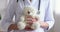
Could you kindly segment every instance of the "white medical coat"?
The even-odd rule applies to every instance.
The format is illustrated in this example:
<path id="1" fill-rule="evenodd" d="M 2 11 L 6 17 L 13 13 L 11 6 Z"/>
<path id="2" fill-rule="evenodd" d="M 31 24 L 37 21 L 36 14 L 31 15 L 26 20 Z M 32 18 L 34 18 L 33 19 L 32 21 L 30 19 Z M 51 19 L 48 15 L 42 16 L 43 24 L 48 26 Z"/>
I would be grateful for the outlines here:
<path id="1" fill-rule="evenodd" d="M 15 23 L 16 23 L 21 20 L 19 20 L 19 19 L 22 14 L 23 14 L 22 11 L 23 7 L 27 5 L 31 5 L 35 8 L 38 9 L 39 1 L 40 0 L 32 0 L 32 2 L 31 2 L 28 0 L 22 1 L 24 0 L 19 0 L 17 4 L 17 0 L 10 0 L 9 2 L 6 10 L 7 10 L 3 19 L 2 18 L 1 26 L 3 31 L 7 31 L 8 28 L 12 21 L 13 16 L 15 15 Z M 40 3 L 40 9 L 39 7 L 40 11 L 39 9 L 40 12 L 39 17 L 40 15 L 40 20 L 45 22 L 49 24 L 49 26 L 48 30 L 54 25 L 54 21 L 53 12 L 53 8 L 50 2 L 50 0 L 41 0 Z M 40 28 L 33 31 L 34 32 L 44 32 L 45 29 L 44 28 Z M 21 30 L 23 31 L 19 31 L 22 32 L 28 32 L 30 31 Z M 17 31 L 18 30 L 14 31 L 17 32 Z M 32 31 L 31 30 L 31 32 L 32 32 Z"/>

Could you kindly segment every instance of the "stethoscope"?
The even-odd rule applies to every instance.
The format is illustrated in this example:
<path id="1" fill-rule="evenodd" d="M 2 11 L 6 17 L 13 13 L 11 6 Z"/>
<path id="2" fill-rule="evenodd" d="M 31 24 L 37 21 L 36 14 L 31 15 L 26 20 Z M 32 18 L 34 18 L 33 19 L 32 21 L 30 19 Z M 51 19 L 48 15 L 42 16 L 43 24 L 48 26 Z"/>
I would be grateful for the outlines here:
<path id="1" fill-rule="evenodd" d="M 39 0 L 38 10 L 37 14 L 40 14 L 40 10 L 39 12 L 40 8 L 40 4 L 41 0 Z M 18 2 L 20 0 L 17 0 L 17 4 Z M 31 1 L 33 0 L 29 0 Z M 23 1 L 24 1 L 25 0 L 23 0 Z"/>
<path id="2" fill-rule="evenodd" d="M 29 0 L 31 1 L 33 0 Z M 18 3 L 18 0 L 17 1 Z M 25 0 L 23 0 L 23 1 L 24 1 Z"/>
<path id="3" fill-rule="evenodd" d="M 18 3 L 18 0 L 17 1 Z"/>

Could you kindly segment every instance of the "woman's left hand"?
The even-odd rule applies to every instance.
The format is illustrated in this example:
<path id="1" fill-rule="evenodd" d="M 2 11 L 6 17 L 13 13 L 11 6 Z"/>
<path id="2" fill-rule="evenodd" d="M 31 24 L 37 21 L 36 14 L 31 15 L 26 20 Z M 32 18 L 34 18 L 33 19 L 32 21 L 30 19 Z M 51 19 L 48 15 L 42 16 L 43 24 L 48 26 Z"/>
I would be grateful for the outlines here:
<path id="1" fill-rule="evenodd" d="M 33 18 L 29 16 L 28 18 L 27 16 L 27 23 L 32 25 L 34 21 L 35 22 L 39 20 L 37 18 Z M 49 26 L 49 24 L 43 21 L 40 21 L 40 27 L 43 28 L 47 29 Z M 28 28 L 26 30 L 34 30 L 30 28 L 28 29 Z M 28 24 L 26 27 L 30 27 Z"/>

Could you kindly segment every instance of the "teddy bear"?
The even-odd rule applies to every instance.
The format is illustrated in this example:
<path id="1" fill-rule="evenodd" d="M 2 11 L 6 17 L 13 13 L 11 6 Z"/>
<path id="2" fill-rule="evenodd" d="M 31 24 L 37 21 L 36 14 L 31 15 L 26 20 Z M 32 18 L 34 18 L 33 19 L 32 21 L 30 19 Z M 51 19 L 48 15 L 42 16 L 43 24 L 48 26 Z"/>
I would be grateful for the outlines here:
<path id="1" fill-rule="evenodd" d="M 23 15 L 21 15 L 20 20 L 17 24 L 17 25 L 19 29 L 20 30 L 24 30 L 26 27 L 26 25 L 30 25 L 30 28 L 34 30 L 40 28 L 40 22 L 39 21 L 40 19 L 37 18 L 39 18 L 38 14 L 37 16 L 37 11 L 39 11 L 32 6 L 25 6 L 23 9 Z M 34 18 L 38 19 L 38 20 L 37 21 L 32 23 L 32 25 L 28 24 L 26 20 L 27 15 L 28 16 L 32 16 L 30 17 Z"/>

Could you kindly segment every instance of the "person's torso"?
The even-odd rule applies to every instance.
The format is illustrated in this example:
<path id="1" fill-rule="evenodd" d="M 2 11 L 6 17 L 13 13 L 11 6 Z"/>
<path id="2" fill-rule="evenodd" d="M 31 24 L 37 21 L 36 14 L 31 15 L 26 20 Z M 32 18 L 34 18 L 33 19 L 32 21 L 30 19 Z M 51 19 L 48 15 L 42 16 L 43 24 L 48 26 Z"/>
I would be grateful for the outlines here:
<path id="1" fill-rule="evenodd" d="M 30 6 L 30 5 L 34 7 L 34 8 L 38 10 L 39 0 L 32 0 L 30 3 L 30 0 L 26 0 L 22 1 L 24 0 L 19 0 L 17 4 L 17 7 L 15 13 L 16 19 L 14 20 L 19 21 L 19 17 L 24 14 L 22 12 L 24 11 L 22 11 L 25 5 L 26 6 Z M 19 16 L 18 17 L 18 15 L 19 15 Z"/>
<path id="2" fill-rule="evenodd" d="M 20 22 L 20 16 L 23 14 L 22 11 L 24 7 L 24 6 L 28 6 L 31 5 L 35 8 L 38 9 L 39 1 L 40 0 L 32 0 L 32 2 L 31 2 L 28 0 L 22 1 L 24 0 L 19 0 L 17 6 L 16 13 L 15 18 L 16 16 L 15 20 L 16 24 L 19 20 Z M 40 12 L 41 18 L 40 16 L 41 19 L 40 20 L 44 21 L 45 13 L 48 3 L 48 1 L 47 0 L 45 1 L 46 0 L 41 0 L 41 7 L 40 8 L 41 12 L 40 10 L 41 14 Z M 42 28 L 38 28 L 40 29 L 37 29 L 33 31 L 30 32 L 45 32 L 44 31 L 44 29 Z M 22 32 L 28 32 L 30 31 L 23 31 L 25 30 L 21 31 Z"/>
<path id="3" fill-rule="evenodd" d="M 15 12 L 17 12 L 16 16 L 17 14 L 16 18 L 17 16 L 16 21 L 21 21 L 19 20 L 20 18 L 19 17 L 23 14 L 22 11 L 24 7 L 25 6 L 29 6 L 30 5 L 37 9 L 38 9 L 39 1 L 40 0 L 32 0 L 30 3 L 30 0 L 24 0 L 26 1 L 20 0 L 18 2 L 18 9 L 16 10 L 19 10 Z M 40 29 L 37 29 L 33 31 L 24 31 L 24 30 L 19 32 L 43 32 L 44 32 L 44 29 L 42 28 L 38 28 Z M 18 29 L 17 32 L 18 32 L 20 31 Z M 19 13 L 19 11 L 20 11 L 20 12 Z M 18 17 L 18 15 L 19 15 L 19 16 Z"/>

